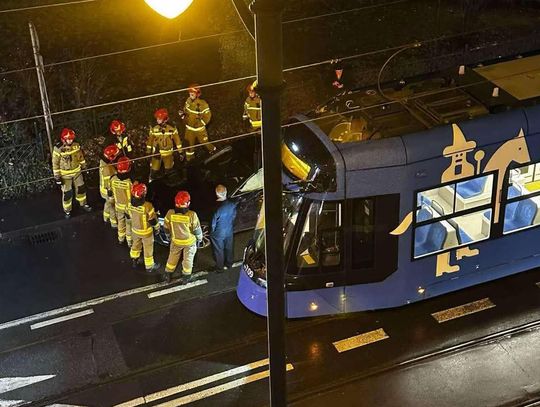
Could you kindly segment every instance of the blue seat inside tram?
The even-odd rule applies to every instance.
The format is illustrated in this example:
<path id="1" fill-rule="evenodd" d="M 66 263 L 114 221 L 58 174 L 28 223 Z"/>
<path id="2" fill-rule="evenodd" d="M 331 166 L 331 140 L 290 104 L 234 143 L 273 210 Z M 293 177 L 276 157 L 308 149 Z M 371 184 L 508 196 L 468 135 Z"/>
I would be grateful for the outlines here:
<path id="1" fill-rule="evenodd" d="M 515 209 L 511 215 L 505 212 L 504 229 L 503 227 L 504 232 L 507 232 L 523 228 L 524 227 L 532 225 L 537 212 L 537 206 L 535 202 L 531 199 L 525 199 L 512 204 L 517 204 Z"/>
<path id="2" fill-rule="evenodd" d="M 507 219 L 511 219 L 514 215 L 514 214 L 519 202 L 513 202 L 506 205 L 505 216 L 505 224 Z M 514 185 L 510 185 L 508 191 L 508 199 L 514 198 L 523 195 L 520 187 Z M 491 220 L 491 211 L 485 211 L 484 216 L 489 220 Z"/>
<path id="3" fill-rule="evenodd" d="M 488 177 L 484 175 L 484 177 L 477 178 L 467 181 L 462 182 L 457 184 L 457 194 L 466 199 L 479 195 L 482 193 L 485 187 Z"/>
<path id="4" fill-rule="evenodd" d="M 438 251 L 442 249 L 447 236 L 447 231 L 440 221 L 434 223 L 418 227 L 417 226 L 415 233 L 415 256 L 422 256 L 422 255 Z M 433 210 L 425 204 L 423 204 L 417 214 L 417 222 L 425 221 L 433 218 Z"/>

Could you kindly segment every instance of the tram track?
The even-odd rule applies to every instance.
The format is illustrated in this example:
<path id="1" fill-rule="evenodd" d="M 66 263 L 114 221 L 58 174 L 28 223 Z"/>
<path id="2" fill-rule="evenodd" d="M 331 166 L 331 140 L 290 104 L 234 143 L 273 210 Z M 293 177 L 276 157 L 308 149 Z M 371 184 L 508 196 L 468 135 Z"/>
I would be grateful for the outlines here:
<path id="1" fill-rule="evenodd" d="M 289 405 L 293 405 L 334 391 L 339 388 L 357 381 L 362 380 L 414 366 L 426 361 L 451 355 L 477 347 L 494 343 L 506 337 L 511 337 L 540 329 L 540 319 L 533 321 L 497 332 L 489 334 L 451 346 L 436 350 L 395 363 L 392 363 L 374 368 L 340 379 L 335 380 L 329 383 L 301 392 L 289 396 Z M 522 401 L 518 404 L 510 404 L 514 407 L 536 407 L 540 406 L 540 395 L 533 395 L 532 399 Z"/>

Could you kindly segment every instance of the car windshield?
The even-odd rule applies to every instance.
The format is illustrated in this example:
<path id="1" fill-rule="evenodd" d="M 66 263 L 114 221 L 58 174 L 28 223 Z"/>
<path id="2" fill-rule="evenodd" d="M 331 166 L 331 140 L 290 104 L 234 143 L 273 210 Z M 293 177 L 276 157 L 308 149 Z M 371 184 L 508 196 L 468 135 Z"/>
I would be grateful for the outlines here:
<path id="1" fill-rule="evenodd" d="M 283 196 L 283 229 L 284 251 L 286 251 L 290 241 L 297 219 L 302 200 L 302 196 L 298 194 L 286 193 Z M 261 209 L 255 230 L 254 240 L 255 242 L 255 250 L 264 255 L 265 246 L 264 227 L 265 223 L 264 218 L 264 205 L 262 205 Z"/>

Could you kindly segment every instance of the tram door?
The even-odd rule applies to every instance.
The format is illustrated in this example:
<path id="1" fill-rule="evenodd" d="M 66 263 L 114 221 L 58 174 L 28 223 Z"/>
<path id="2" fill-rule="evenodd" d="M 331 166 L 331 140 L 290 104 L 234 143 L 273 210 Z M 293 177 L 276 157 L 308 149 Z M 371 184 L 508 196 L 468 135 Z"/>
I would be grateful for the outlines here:
<path id="1" fill-rule="evenodd" d="M 343 226 L 343 203 L 339 201 L 313 201 L 307 211 L 301 231 L 294 259 L 297 271 L 294 286 L 289 286 L 288 290 L 299 290 L 293 296 L 304 296 L 302 303 L 310 302 L 320 308 L 324 308 L 331 312 L 342 312 L 342 299 L 344 291 L 345 274 L 343 270 L 344 259 L 343 240 L 344 233 Z"/>

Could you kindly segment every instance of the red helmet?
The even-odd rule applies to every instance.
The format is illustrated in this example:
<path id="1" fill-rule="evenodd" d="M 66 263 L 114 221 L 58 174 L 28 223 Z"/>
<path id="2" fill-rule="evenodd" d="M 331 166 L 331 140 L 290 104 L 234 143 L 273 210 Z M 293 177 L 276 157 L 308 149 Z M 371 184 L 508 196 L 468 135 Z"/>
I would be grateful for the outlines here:
<path id="1" fill-rule="evenodd" d="M 191 84 L 188 88 L 188 92 L 192 92 L 196 93 L 197 97 L 201 95 L 201 90 L 200 85 L 196 84 Z"/>
<path id="2" fill-rule="evenodd" d="M 137 198 L 141 198 L 145 196 L 147 192 L 147 188 L 145 184 L 143 183 L 137 183 L 139 184 L 134 184 L 131 189 L 131 193 L 133 197 Z"/>
<path id="3" fill-rule="evenodd" d="M 66 128 L 64 128 L 61 133 L 60 137 L 62 142 L 69 140 L 73 141 L 75 138 L 75 133 L 72 129 Z"/>
<path id="4" fill-rule="evenodd" d="M 158 120 L 167 121 L 169 117 L 168 110 L 164 108 L 159 108 L 161 109 L 156 110 L 154 114 L 155 119 Z"/>
<path id="5" fill-rule="evenodd" d="M 117 169 L 118 173 L 124 174 L 129 172 L 131 168 L 131 162 L 129 158 L 125 156 L 123 156 L 119 158 L 117 165 Z"/>
<path id="6" fill-rule="evenodd" d="M 104 148 L 103 153 L 103 154 L 107 160 L 111 161 L 111 162 L 115 160 L 119 154 L 120 150 L 117 145 L 113 144 Z"/>
<path id="7" fill-rule="evenodd" d="M 120 135 L 124 133 L 126 129 L 126 127 L 124 123 L 118 120 L 113 120 L 111 123 L 109 128 L 111 133 L 113 134 Z"/>
<path id="8" fill-rule="evenodd" d="M 191 200 L 190 195 L 187 191 L 179 191 L 176 195 L 175 200 L 175 204 L 177 207 L 182 206 L 189 204 L 190 200 Z"/>

